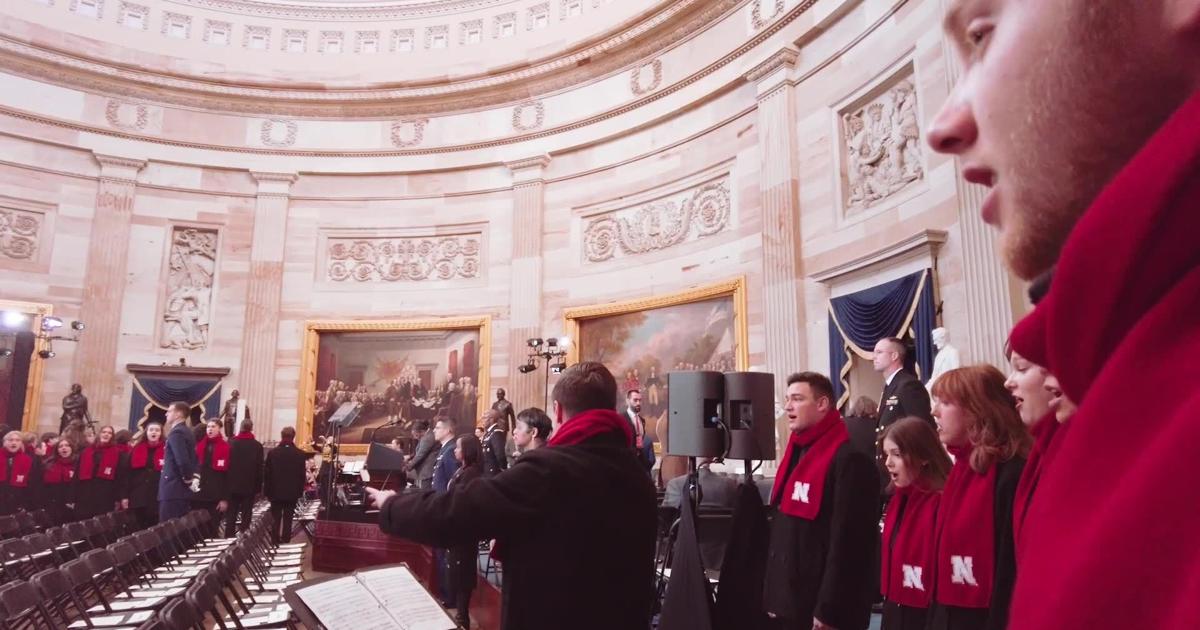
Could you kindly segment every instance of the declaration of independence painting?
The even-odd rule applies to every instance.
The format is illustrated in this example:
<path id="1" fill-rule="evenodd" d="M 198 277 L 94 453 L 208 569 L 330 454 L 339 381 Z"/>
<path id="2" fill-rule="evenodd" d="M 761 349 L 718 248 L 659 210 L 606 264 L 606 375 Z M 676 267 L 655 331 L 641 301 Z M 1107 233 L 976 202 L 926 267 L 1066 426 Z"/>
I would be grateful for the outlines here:
<path id="1" fill-rule="evenodd" d="M 650 431 L 655 432 L 659 419 L 667 414 L 669 396 L 666 373 L 672 371 L 706 370 L 723 372 L 745 369 L 746 359 L 743 281 L 739 280 L 676 294 L 616 304 L 570 309 L 566 313 L 568 329 L 577 341 L 578 360 L 602 361 L 613 373 L 618 383 L 618 409 L 624 411 L 626 393 L 633 388 L 642 391 L 642 414 Z"/>
<path id="2" fill-rule="evenodd" d="M 484 327 L 436 327 L 438 322 L 428 322 L 428 328 L 382 330 L 363 327 L 360 322 L 308 326 L 316 347 L 305 354 L 307 360 L 315 349 L 315 364 L 302 372 L 312 380 L 303 384 L 302 394 L 309 402 L 312 421 L 306 436 L 330 435 L 329 419 L 347 402 L 360 403 L 359 412 L 352 422 L 342 428 L 341 443 L 345 452 L 363 451 L 370 442 L 388 442 L 393 437 L 408 435 L 408 428 L 414 420 L 432 421 L 441 416 L 452 418 L 460 428 L 474 426 L 479 414 L 481 398 L 486 403 L 486 383 L 480 383 L 480 373 L 486 373 L 481 337 Z M 387 328 L 387 323 L 379 323 L 374 328 Z M 398 323 L 393 328 L 415 325 Z"/>

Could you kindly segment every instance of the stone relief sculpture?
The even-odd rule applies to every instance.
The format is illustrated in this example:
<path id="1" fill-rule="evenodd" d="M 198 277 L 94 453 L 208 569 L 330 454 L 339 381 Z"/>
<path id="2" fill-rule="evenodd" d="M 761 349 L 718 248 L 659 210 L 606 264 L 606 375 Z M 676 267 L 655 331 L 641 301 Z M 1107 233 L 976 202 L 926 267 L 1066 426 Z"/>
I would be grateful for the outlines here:
<path id="1" fill-rule="evenodd" d="M 848 213 L 865 209 L 894 194 L 924 176 L 919 126 L 916 107 L 916 96 L 912 82 L 907 78 L 901 80 L 888 90 L 859 109 L 842 113 L 842 124 L 845 178 L 844 204 Z"/>
<path id="2" fill-rule="evenodd" d="M 584 228 L 584 254 L 587 261 L 598 262 L 610 259 L 618 254 L 631 255 L 664 249 L 687 241 L 713 235 L 725 229 L 729 222 L 731 206 L 727 175 L 718 180 L 707 183 L 674 198 L 658 200 L 638 206 L 610 212 L 593 219 Z"/>
<path id="3" fill-rule="evenodd" d="M 208 345 L 211 302 L 216 263 L 217 231 L 186 227 L 176 227 L 173 231 L 168 263 L 167 286 L 165 309 L 161 316 L 160 347 L 175 349 L 205 349 Z"/>
<path id="4" fill-rule="evenodd" d="M 359 282 L 380 282 L 468 279 L 478 276 L 482 232 L 455 235 L 418 237 L 350 238 L 328 238 L 326 254 L 326 278 L 334 282 L 344 282 L 352 279 Z"/>
<path id="5" fill-rule="evenodd" d="M 39 213 L 7 208 L 0 208 L 0 257 L 16 260 L 29 260 L 35 257 L 43 216 Z"/>

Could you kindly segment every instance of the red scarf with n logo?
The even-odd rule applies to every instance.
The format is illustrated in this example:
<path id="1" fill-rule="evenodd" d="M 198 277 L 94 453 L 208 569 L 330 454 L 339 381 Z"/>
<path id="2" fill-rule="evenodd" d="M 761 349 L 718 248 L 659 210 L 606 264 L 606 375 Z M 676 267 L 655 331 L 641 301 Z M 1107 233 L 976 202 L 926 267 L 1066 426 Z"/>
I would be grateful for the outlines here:
<path id="1" fill-rule="evenodd" d="M 116 479 L 119 458 L 121 451 L 111 442 L 105 445 L 95 445 L 87 447 L 82 453 L 79 480 L 89 480 L 95 478 L 110 480 Z M 97 451 L 99 451 L 100 464 L 98 470 L 95 465 Z"/>
<path id="2" fill-rule="evenodd" d="M 50 462 L 46 464 L 43 475 L 43 483 L 50 485 L 64 483 L 68 483 L 74 480 L 76 472 L 76 462 L 72 459 L 66 459 L 56 456 Z"/>
<path id="3" fill-rule="evenodd" d="M 936 565 L 936 586 L 935 601 L 944 605 L 971 608 L 989 608 L 994 569 L 994 507 L 997 465 L 993 464 L 985 474 L 979 474 L 969 465 L 971 447 L 947 449 L 955 456 L 955 462 L 944 489 L 937 520 Z"/>
<path id="4" fill-rule="evenodd" d="M 130 456 L 130 465 L 131 469 L 142 469 L 146 467 L 149 461 L 153 461 L 156 470 L 161 471 L 163 466 L 165 446 L 165 441 L 160 440 L 154 444 L 144 439 L 134 447 Z"/>
<path id="5" fill-rule="evenodd" d="M 881 588 L 883 596 L 889 601 L 909 607 L 927 608 L 931 602 L 934 585 L 934 531 L 941 494 L 911 485 L 896 489 L 888 506 L 883 532 L 881 564 Z"/>
<path id="6" fill-rule="evenodd" d="M 230 452 L 230 445 L 223 437 L 219 436 L 218 438 L 212 439 L 206 437 L 197 444 L 196 452 L 198 461 L 203 465 L 207 445 L 211 442 L 213 445 L 212 456 L 208 464 L 211 469 L 215 471 L 225 471 L 228 469 Z"/>
<path id="7" fill-rule="evenodd" d="M 838 448 L 850 438 L 839 413 L 836 409 L 830 411 L 820 422 L 806 429 L 791 434 L 783 459 L 786 465 L 790 464 L 794 448 L 808 448 L 790 472 L 785 475 L 777 475 L 772 493 L 772 503 L 778 502 L 780 513 L 808 520 L 815 520 L 819 514 L 827 473 Z"/>
<path id="8" fill-rule="evenodd" d="M 13 454 L 5 450 L 0 452 L 0 484 L 5 484 L 14 487 L 27 487 L 33 460 L 29 455 L 23 452 Z M 12 467 L 10 471 L 8 464 L 10 456 L 12 460 Z"/>

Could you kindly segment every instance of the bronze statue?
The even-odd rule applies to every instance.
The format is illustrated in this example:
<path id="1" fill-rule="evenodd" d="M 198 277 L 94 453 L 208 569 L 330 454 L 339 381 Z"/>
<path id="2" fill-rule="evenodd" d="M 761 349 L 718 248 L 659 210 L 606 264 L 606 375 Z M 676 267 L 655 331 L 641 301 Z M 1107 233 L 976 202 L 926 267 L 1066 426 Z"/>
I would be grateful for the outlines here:
<path id="1" fill-rule="evenodd" d="M 91 425 L 93 421 L 88 410 L 88 398 L 83 395 L 81 385 L 76 383 L 71 386 L 70 393 L 62 399 L 62 413 L 60 420 L 60 434 L 72 423 L 77 423 L 81 429 L 84 425 Z"/>
<path id="2" fill-rule="evenodd" d="M 238 389 L 232 390 L 230 399 L 226 401 L 219 419 L 223 422 L 224 431 L 231 439 L 239 428 L 242 420 L 250 419 L 250 410 L 244 401 L 240 400 Z"/>
<path id="3" fill-rule="evenodd" d="M 516 418 L 512 403 L 506 399 L 506 391 L 502 388 L 497 388 L 496 395 L 497 400 L 492 404 L 491 409 L 499 412 L 501 419 L 500 425 L 509 435 L 515 427 Z"/>

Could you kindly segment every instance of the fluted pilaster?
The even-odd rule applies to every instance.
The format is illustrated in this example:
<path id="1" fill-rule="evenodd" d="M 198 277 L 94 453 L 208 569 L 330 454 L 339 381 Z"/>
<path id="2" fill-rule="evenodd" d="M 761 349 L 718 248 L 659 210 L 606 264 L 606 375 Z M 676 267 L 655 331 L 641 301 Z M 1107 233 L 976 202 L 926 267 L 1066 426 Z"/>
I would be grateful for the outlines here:
<path id="1" fill-rule="evenodd" d="M 121 314 L 127 274 L 130 228 L 136 193 L 136 177 L 146 161 L 96 154 L 100 172 L 89 243 L 81 315 L 89 327 L 80 339 L 76 360 L 76 375 L 89 399 L 90 412 L 97 421 L 106 424 L 114 420 L 113 412 L 118 388 L 117 353 L 121 330 Z"/>
<path id="2" fill-rule="evenodd" d="M 762 209 L 763 295 L 767 369 L 776 375 L 776 389 L 781 392 L 787 374 L 803 368 L 807 357 L 798 249 L 800 242 L 799 228 L 798 171 L 796 167 L 793 86 L 788 77 L 799 54 L 793 49 L 785 47 L 746 74 L 747 79 L 758 85 L 757 127 L 758 151 L 760 166 L 759 184 Z"/>
<path id="3" fill-rule="evenodd" d="M 290 187 L 296 179 L 296 174 L 252 172 L 258 184 L 250 260 L 250 273 L 247 292 L 243 343 L 238 386 L 243 397 L 252 408 L 257 430 L 261 435 L 272 436 L 277 432 L 273 422 L 276 353 L 283 272 L 283 261 L 288 219 Z"/>
<path id="4" fill-rule="evenodd" d="M 510 287 L 509 364 L 508 397 L 518 409 L 544 405 L 545 375 L 538 372 L 523 375 L 515 369 L 528 353 L 526 339 L 541 336 L 542 290 L 542 242 L 544 199 L 544 186 L 543 173 L 550 160 L 547 154 L 507 164 L 513 172 L 512 268 Z"/>

